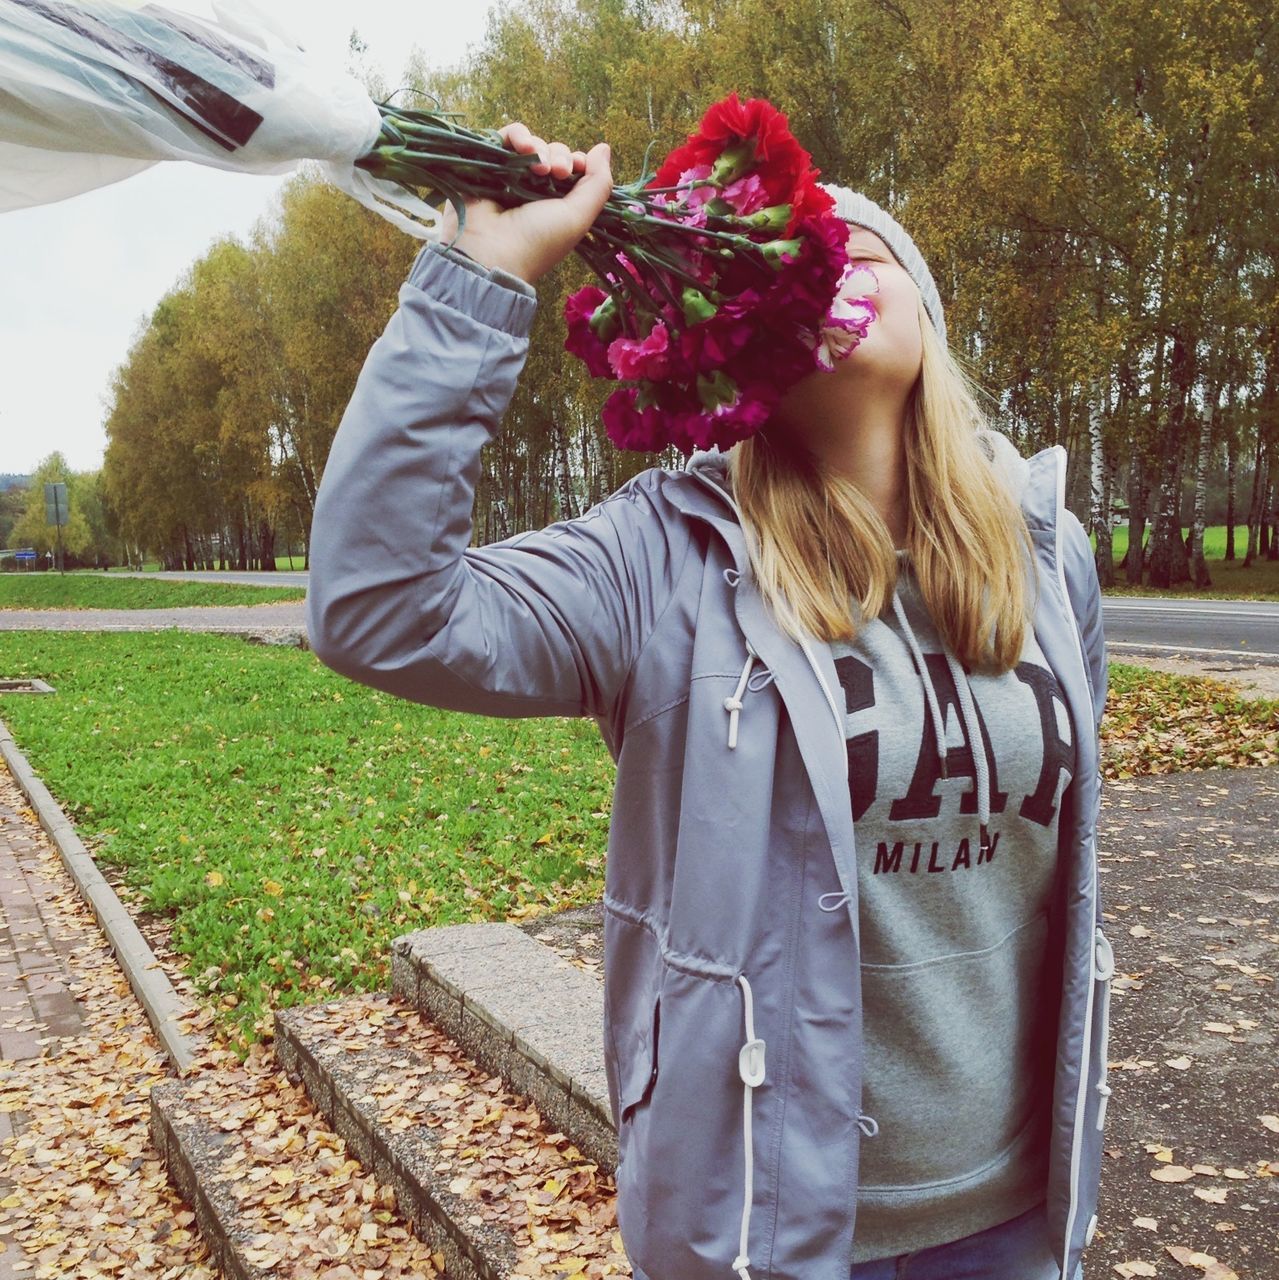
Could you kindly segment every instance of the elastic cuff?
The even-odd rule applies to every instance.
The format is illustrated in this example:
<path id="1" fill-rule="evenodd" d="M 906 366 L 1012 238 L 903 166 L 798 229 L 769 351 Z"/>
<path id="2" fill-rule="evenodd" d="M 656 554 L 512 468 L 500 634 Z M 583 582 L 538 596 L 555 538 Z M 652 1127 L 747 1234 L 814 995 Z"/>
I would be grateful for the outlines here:
<path id="1" fill-rule="evenodd" d="M 451 254 L 433 241 L 428 241 L 412 265 L 407 280 L 408 284 L 427 292 L 440 301 L 492 327 L 520 337 L 527 336 L 538 304 L 537 295 L 531 286 L 506 272 L 485 268 L 482 264 Z M 522 287 L 515 287 L 506 281 L 513 281 Z"/>

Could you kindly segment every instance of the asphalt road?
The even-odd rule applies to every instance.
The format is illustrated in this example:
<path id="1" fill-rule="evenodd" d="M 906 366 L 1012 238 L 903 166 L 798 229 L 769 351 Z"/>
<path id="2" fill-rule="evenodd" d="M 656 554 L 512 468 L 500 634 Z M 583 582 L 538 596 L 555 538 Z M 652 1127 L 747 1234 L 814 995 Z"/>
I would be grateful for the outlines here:
<path id="1" fill-rule="evenodd" d="M 1230 601 L 1181 598 L 1174 600 L 1143 597 L 1106 597 L 1102 606 L 1107 646 L 1126 646 L 1160 655 L 1223 657 L 1229 655 L 1279 663 L 1279 603 L 1264 601 Z"/>
<path id="2" fill-rule="evenodd" d="M 1182 654 L 1191 657 L 1219 658 L 1227 655 L 1269 663 L 1279 663 L 1279 603 L 1259 601 L 1228 601 L 1182 597 L 1175 600 L 1139 597 L 1105 597 L 1103 607 L 1107 644 L 1130 652 L 1133 657 L 1140 651 L 1161 657 Z M 305 571 L 268 573 L 214 572 L 168 572 L 127 575 L 180 580 L 228 581 L 251 585 L 306 586 L 309 574 Z"/>

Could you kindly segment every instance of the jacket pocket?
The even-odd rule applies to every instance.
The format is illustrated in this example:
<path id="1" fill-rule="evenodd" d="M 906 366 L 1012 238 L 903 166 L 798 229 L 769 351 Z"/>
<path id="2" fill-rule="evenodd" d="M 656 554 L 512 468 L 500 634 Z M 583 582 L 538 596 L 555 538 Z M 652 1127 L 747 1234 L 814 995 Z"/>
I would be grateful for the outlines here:
<path id="1" fill-rule="evenodd" d="M 619 1078 L 619 1109 L 618 1124 L 619 1128 L 631 1118 L 634 1109 L 649 1098 L 658 1074 L 658 1049 L 660 1018 L 660 991 L 653 1001 L 651 1019 L 648 1024 L 649 1036 L 646 1044 L 642 1041 L 637 1045 Z"/>
<path id="2" fill-rule="evenodd" d="M 1100 1099 L 1097 1112 L 1096 1127 L 1100 1131 L 1103 1127 L 1111 1090 L 1108 1084 L 1108 1053 L 1111 982 L 1114 972 L 1113 950 L 1101 927 L 1097 926 L 1095 932 L 1094 961 L 1094 981 L 1101 983 L 1099 1024 L 1100 1028 L 1098 1081 L 1096 1088 Z"/>
<path id="3" fill-rule="evenodd" d="M 606 896 L 604 918 L 606 954 L 611 958 L 604 977 L 606 1037 L 605 1061 L 613 1120 L 619 1136 L 619 1161 L 625 1153 L 621 1130 L 631 1111 L 650 1094 L 657 1072 L 656 1039 L 659 1015 L 658 1010 L 663 968 L 658 938 L 632 907 L 612 903 Z"/>

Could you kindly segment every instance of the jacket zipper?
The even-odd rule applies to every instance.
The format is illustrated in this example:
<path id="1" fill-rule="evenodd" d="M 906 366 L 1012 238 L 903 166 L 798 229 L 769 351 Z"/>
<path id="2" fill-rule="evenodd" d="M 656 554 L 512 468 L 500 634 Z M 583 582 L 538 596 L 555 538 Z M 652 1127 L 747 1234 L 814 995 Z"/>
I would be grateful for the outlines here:
<path id="1" fill-rule="evenodd" d="M 1090 977 L 1087 987 L 1080 1074 L 1072 1136 L 1071 1160 L 1068 1177 L 1069 1198 L 1063 1254 L 1061 1263 L 1062 1275 L 1066 1276 L 1072 1235 L 1078 1207 L 1078 1177 L 1083 1134 L 1083 1118 L 1090 1070 L 1091 1028 L 1094 1004 L 1096 943 L 1095 936 L 1090 943 L 1089 969 Z M 1071 629 L 1086 687 L 1091 685 L 1077 623 L 1069 606 L 1069 597 L 1061 556 L 1061 524 L 1065 506 L 1066 450 L 1058 444 L 1055 449 L 1060 455 L 1056 475 L 1056 515 L 1054 533 L 1056 570 L 1063 603 L 1071 620 Z"/>

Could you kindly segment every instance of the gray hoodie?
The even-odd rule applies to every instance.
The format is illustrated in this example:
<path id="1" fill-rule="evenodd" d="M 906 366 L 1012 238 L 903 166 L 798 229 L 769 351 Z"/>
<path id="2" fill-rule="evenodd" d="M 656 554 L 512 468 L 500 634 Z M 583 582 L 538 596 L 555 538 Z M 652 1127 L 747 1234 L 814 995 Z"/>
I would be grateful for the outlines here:
<path id="1" fill-rule="evenodd" d="M 1074 750 L 1063 692 L 1029 627 L 1018 664 L 1004 675 L 972 674 L 944 644 L 926 608 L 906 550 L 898 550 L 899 576 L 889 608 L 862 624 L 854 641 L 830 644 L 845 703 L 850 798 L 856 833 L 866 1069 L 863 1100 L 868 1136 L 861 1161 L 854 1261 L 893 1256 L 942 1244 L 995 1226 L 1043 1201 L 1047 1180 L 1049 1079 L 1056 1011 L 1042 1000 L 1050 902 L 1056 874 L 1059 802 L 1074 769 Z M 842 893 L 820 903 L 823 910 L 839 910 Z"/>

